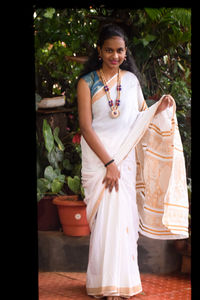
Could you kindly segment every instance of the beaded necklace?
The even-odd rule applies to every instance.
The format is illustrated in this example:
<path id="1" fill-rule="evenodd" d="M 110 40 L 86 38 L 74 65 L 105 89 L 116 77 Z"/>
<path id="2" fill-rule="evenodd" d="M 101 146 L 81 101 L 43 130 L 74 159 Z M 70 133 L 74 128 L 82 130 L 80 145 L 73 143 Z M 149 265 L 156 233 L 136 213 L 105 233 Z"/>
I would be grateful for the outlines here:
<path id="1" fill-rule="evenodd" d="M 120 71 L 118 68 L 117 83 L 117 98 L 114 106 L 113 100 L 112 100 L 110 95 L 109 88 L 105 79 L 105 77 L 102 69 L 99 70 L 101 79 L 104 85 L 104 89 L 106 93 L 108 101 L 109 107 L 110 105 L 111 110 L 110 114 L 111 118 L 117 118 L 120 114 L 120 112 L 118 108 L 120 105 L 120 100 L 121 82 Z"/>

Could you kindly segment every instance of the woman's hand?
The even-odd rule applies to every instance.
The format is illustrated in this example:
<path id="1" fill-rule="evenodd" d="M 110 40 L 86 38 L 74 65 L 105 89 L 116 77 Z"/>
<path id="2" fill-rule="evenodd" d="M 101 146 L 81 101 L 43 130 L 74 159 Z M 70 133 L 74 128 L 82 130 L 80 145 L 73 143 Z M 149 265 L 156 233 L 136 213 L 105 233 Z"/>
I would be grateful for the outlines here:
<path id="1" fill-rule="evenodd" d="M 164 110 L 168 107 L 171 107 L 173 104 L 173 97 L 170 95 L 165 95 L 164 98 L 163 98 L 161 103 L 158 108 L 156 112 L 156 114 L 159 113 Z"/>
<path id="2" fill-rule="evenodd" d="M 106 167 L 107 169 L 107 171 L 102 183 L 105 183 L 105 188 L 109 188 L 109 192 L 111 192 L 114 186 L 116 191 L 118 191 L 119 187 L 118 180 L 120 177 L 120 172 L 117 167 L 117 166 L 114 162 L 110 164 Z"/>

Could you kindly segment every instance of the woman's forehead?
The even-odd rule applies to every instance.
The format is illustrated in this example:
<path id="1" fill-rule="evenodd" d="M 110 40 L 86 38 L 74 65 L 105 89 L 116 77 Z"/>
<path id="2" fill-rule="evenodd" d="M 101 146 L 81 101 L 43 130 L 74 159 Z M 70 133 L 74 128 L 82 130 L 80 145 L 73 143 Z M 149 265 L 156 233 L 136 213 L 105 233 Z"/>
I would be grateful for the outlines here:
<path id="1" fill-rule="evenodd" d="M 103 46 L 103 47 L 116 48 L 122 48 L 120 47 L 124 48 L 125 46 L 125 41 L 123 40 L 124 39 L 118 36 L 114 36 L 110 38 L 105 40 Z"/>

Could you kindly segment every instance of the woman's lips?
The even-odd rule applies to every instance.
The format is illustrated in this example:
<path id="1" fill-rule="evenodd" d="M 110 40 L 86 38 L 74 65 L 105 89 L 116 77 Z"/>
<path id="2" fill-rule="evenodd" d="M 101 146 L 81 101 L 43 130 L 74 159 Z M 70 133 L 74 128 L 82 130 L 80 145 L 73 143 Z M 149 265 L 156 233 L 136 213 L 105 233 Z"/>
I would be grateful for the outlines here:
<path id="1" fill-rule="evenodd" d="M 112 60 L 114 61 L 110 61 L 110 63 L 115 65 L 118 64 L 118 61 Z"/>

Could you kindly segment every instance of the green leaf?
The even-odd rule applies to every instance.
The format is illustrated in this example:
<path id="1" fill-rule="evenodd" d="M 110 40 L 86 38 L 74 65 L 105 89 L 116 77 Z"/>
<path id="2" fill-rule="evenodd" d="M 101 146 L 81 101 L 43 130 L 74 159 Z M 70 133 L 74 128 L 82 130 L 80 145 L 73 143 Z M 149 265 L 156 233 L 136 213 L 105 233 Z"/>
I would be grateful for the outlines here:
<path id="1" fill-rule="evenodd" d="M 41 193 L 40 189 L 37 188 L 37 202 L 38 202 L 43 198 L 44 194 L 42 193 Z"/>
<path id="2" fill-rule="evenodd" d="M 73 178 L 70 176 L 68 176 L 67 179 L 67 183 L 69 187 L 75 194 L 79 194 L 81 185 L 80 178 L 78 176 L 74 176 Z"/>
<path id="3" fill-rule="evenodd" d="M 62 183 L 66 182 L 65 181 L 65 175 L 62 174 L 58 176 L 57 179 Z"/>
<path id="4" fill-rule="evenodd" d="M 49 18 L 51 19 L 53 16 L 55 12 L 55 9 L 53 8 L 47 8 L 45 14 L 44 12 L 44 17 Z"/>
<path id="5" fill-rule="evenodd" d="M 58 178 L 55 178 L 52 183 L 51 188 L 51 189 L 53 193 L 59 193 L 63 186 L 63 182 L 60 182 Z"/>
<path id="6" fill-rule="evenodd" d="M 148 45 L 150 42 L 155 40 L 156 38 L 156 36 L 148 34 L 142 39 L 141 38 L 142 44 L 143 42 L 144 47 Z"/>
<path id="7" fill-rule="evenodd" d="M 63 167 L 67 170 L 69 171 L 73 169 L 73 165 L 71 164 L 69 159 L 65 159 L 63 162 Z"/>
<path id="8" fill-rule="evenodd" d="M 54 147 L 52 151 L 47 154 L 47 159 L 48 157 L 49 162 L 53 168 L 57 168 L 59 167 L 58 163 L 62 161 L 64 156 L 64 155 L 63 151 L 59 150 L 59 148 L 58 147 Z"/>
<path id="9" fill-rule="evenodd" d="M 57 126 L 54 130 L 53 134 L 54 138 L 58 145 L 58 148 L 62 151 L 64 151 L 65 148 L 63 144 L 59 138 L 58 136 L 59 132 L 59 128 Z"/>
<path id="10" fill-rule="evenodd" d="M 61 170 L 59 168 L 55 168 L 57 169 L 54 169 L 54 173 L 56 177 L 60 176 L 61 174 Z"/>
<path id="11" fill-rule="evenodd" d="M 150 43 L 145 39 L 140 40 L 142 41 L 144 47 L 145 47 Z"/>
<path id="12" fill-rule="evenodd" d="M 153 41 L 157 38 L 155 35 L 147 34 L 145 37 L 146 40 L 150 42 Z"/>
<path id="13" fill-rule="evenodd" d="M 81 163 L 77 164 L 74 164 L 73 167 L 72 175 L 75 176 L 79 175 L 77 176 L 79 176 L 81 171 Z"/>
<path id="14" fill-rule="evenodd" d="M 54 148 L 52 151 L 47 154 L 47 157 L 49 162 L 53 168 L 58 168 L 58 163 L 56 159 L 56 153 Z"/>
<path id="15" fill-rule="evenodd" d="M 135 45 L 137 45 L 142 41 L 134 36 L 133 39 L 134 46 Z"/>
<path id="16" fill-rule="evenodd" d="M 163 9 L 147 8 L 145 8 L 145 10 L 147 14 L 151 19 L 151 20 L 156 21 L 157 21 L 161 18 L 163 11 L 164 13 Z"/>
<path id="17" fill-rule="evenodd" d="M 43 134 L 45 143 L 45 147 L 49 153 L 50 152 L 51 152 L 53 148 L 54 144 L 54 137 L 53 137 L 51 128 L 46 119 L 44 119 L 43 122 Z"/>
<path id="18" fill-rule="evenodd" d="M 45 193 L 46 192 L 50 189 L 50 185 L 48 180 L 45 178 L 39 178 L 37 181 L 37 189 L 39 189 L 41 193 Z"/>
<path id="19" fill-rule="evenodd" d="M 53 169 L 52 166 L 47 166 L 49 167 L 46 167 L 44 172 L 44 176 L 47 180 L 52 181 L 56 178 L 56 174 L 55 174 Z"/>

